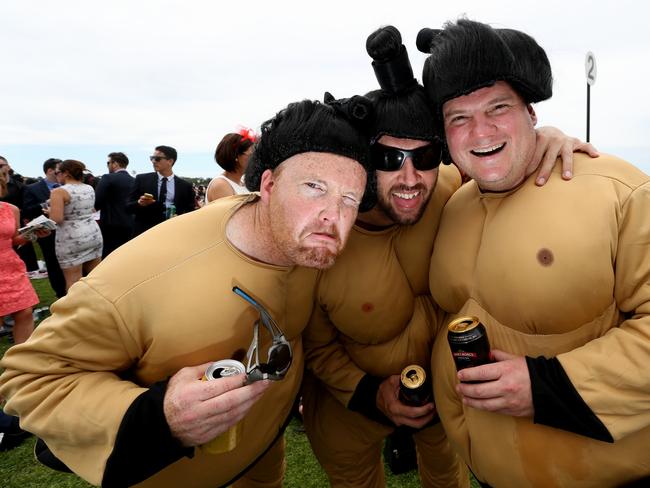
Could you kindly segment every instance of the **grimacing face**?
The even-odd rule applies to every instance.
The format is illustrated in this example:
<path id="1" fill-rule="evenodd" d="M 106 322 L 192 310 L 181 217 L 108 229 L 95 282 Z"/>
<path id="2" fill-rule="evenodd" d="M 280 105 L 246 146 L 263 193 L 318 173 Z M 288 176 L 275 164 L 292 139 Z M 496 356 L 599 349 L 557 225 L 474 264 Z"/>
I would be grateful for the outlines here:
<path id="1" fill-rule="evenodd" d="M 290 157 L 273 171 L 273 185 L 270 196 L 270 223 L 272 236 L 276 246 L 285 257 L 292 264 L 323 269 L 330 267 L 343 249 L 357 215 L 359 205 L 363 196 L 366 180 L 366 171 L 360 164 L 349 158 L 329 153 L 307 152 Z"/>
<path id="2" fill-rule="evenodd" d="M 443 105 L 443 115 L 447 142 L 452 159 L 462 171 L 476 181 L 481 189 L 489 191 L 505 191 L 516 187 L 527 176 L 526 171 L 536 147 L 535 125 L 537 120 L 532 105 L 527 105 L 514 89 L 507 82 L 499 81 L 493 85 L 450 100 Z"/>
<path id="3" fill-rule="evenodd" d="M 401 168 L 397 171 L 376 171 L 377 185 L 377 202 L 376 207 L 380 210 L 394 223 L 403 225 L 415 223 L 420 219 L 435 188 L 438 176 L 438 168 L 425 171 L 416 170 L 409 156 L 404 162 Z M 406 150 L 413 150 L 429 145 L 428 141 L 398 138 L 384 134 L 377 142 L 383 145 Z"/>

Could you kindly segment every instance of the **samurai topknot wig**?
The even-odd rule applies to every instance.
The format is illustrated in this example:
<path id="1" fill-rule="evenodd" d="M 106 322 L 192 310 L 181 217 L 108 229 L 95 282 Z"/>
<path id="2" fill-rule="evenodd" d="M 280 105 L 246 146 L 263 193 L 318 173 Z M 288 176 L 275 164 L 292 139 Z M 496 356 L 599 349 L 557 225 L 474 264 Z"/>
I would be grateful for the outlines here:
<path id="1" fill-rule="evenodd" d="M 374 118 L 371 133 L 372 143 L 385 134 L 395 137 L 430 141 L 435 139 L 435 127 L 432 113 L 423 88 L 414 77 L 406 48 L 402 43 L 401 35 L 398 29 L 392 26 L 385 26 L 375 31 L 367 38 L 366 49 L 373 60 L 372 65 L 381 89 L 370 92 L 365 95 L 373 102 Z"/>
<path id="2" fill-rule="evenodd" d="M 425 63 L 423 71 L 423 83 L 428 96 L 439 111 L 446 101 L 492 85 L 497 81 L 506 81 L 516 90 L 526 103 L 533 103 L 548 99 L 552 96 L 552 74 L 550 64 L 545 52 L 532 37 L 520 31 L 509 29 L 495 29 L 486 24 L 465 19 L 460 19 L 455 23 L 447 23 L 443 30 L 422 29 L 418 35 L 417 44 L 419 50 L 430 54 Z"/>
<path id="3" fill-rule="evenodd" d="M 308 100 L 292 103 L 262 124 L 260 136 L 256 144 L 245 174 L 246 187 L 252 191 L 259 191 L 262 173 L 268 169 L 273 170 L 290 157 L 304 152 L 320 152 L 336 154 L 356 161 L 364 167 L 368 175 L 366 194 L 370 196 L 375 193 L 369 190 L 374 186 L 374 171 L 371 171 L 369 152 L 369 132 L 373 117 L 373 109 L 370 100 L 361 96 L 338 100 L 326 92 L 324 103 Z M 375 202 L 365 197 L 359 210 L 365 210 L 372 207 Z"/>

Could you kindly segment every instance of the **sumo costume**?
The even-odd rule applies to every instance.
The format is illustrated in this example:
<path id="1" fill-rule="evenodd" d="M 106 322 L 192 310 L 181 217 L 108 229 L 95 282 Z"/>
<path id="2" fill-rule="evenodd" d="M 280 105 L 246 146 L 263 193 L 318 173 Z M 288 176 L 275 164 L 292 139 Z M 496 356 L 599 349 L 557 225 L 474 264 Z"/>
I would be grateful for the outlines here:
<path id="1" fill-rule="evenodd" d="M 314 314 L 304 335 L 308 371 L 303 391 L 305 428 L 315 453 L 333 486 L 375 487 L 385 485 L 381 452 L 384 438 L 395 430 L 395 425 L 378 410 L 375 403 L 378 385 L 387 377 L 398 374 L 408 365 L 417 364 L 428 370 L 433 339 L 442 322 L 439 310 L 431 303 L 428 286 L 428 267 L 434 238 L 442 208 L 449 197 L 460 185 L 460 175 L 455 168 L 446 166 L 440 169 L 437 185 L 421 219 L 413 225 L 394 225 L 380 230 L 369 230 L 358 224 L 353 228 L 346 248 L 333 267 L 324 273 L 319 283 Z M 382 135 L 435 142 L 433 120 L 422 88 L 414 78 L 407 53 L 396 28 L 389 26 L 377 31 L 368 38 L 368 52 L 374 58 L 373 67 L 382 89 L 366 95 L 374 102 L 375 124 L 371 134 L 377 141 Z M 463 486 L 468 484 L 467 472 L 451 449 L 439 422 L 414 432 L 420 475 L 424 486 Z"/>
<path id="2" fill-rule="evenodd" d="M 509 416 L 464 406 L 456 392 L 457 377 L 444 328 L 439 334 L 431 358 L 437 407 L 450 441 L 480 480 L 494 487 L 595 487 L 618 486 L 650 477 L 650 375 L 646 372 L 650 354 L 650 178 L 626 162 L 607 155 L 588 161 L 585 155 L 576 155 L 572 181 L 562 181 L 558 164 L 544 188 L 536 188 L 533 175 L 509 192 L 482 192 L 474 181 L 465 185 L 447 202 L 432 255 L 430 287 L 435 302 L 455 316 L 475 315 L 485 326 L 492 348 L 527 357 L 535 412 L 534 418 Z M 425 87 L 440 106 L 446 101 L 501 80 L 508 81 L 528 103 L 551 97 L 550 65 L 542 49 L 529 37 L 518 31 L 494 30 L 483 24 L 463 20 L 434 34 L 425 70 Z M 453 70 L 461 50 L 471 70 Z"/>

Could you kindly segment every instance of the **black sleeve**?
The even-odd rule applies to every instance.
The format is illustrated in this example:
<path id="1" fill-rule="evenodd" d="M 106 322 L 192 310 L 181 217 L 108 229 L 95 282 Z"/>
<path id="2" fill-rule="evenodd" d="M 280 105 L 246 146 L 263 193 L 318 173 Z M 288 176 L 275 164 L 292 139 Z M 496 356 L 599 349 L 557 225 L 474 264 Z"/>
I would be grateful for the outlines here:
<path id="1" fill-rule="evenodd" d="M 138 205 L 139 198 L 147 191 L 153 191 L 152 195 L 157 199 L 155 187 L 150 190 L 146 190 L 146 181 L 143 177 L 149 174 L 145 174 L 143 175 L 137 175 L 135 179 L 129 196 L 127 200 L 126 207 L 127 211 L 145 218 L 157 214 L 161 214 L 163 211 L 163 204 L 156 200 L 153 204 L 146 206 L 142 206 Z"/>
<path id="2" fill-rule="evenodd" d="M 195 196 L 193 187 L 191 183 L 179 177 L 179 179 L 182 183 L 182 198 L 178 198 L 179 204 L 177 207 L 177 212 L 180 216 L 180 214 L 187 213 L 193 211 L 195 207 Z"/>
<path id="3" fill-rule="evenodd" d="M 26 187 L 24 191 L 23 198 L 23 205 L 22 214 L 24 218 L 31 220 L 37 217 L 42 214 L 42 210 L 40 204 L 41 203 L 36 196 L 32 188 Z"/>
<path id="4" fill-rule="evenodd" d="M 139 207 L 137 203 L 138 200 L 141 195 L 139 181 L 141 180 L 136 176 L 133 182 L 130 193 L 127 199 L 126 208 L 129 213 L 135 213 Z"/>
<path id="5" fill-rule="evenodd" d="M 109 180 L 108 175 L 104 175 L 99 181 L 98 185 L 95 189 L 95 202 L 94 206 L 96 210 L 102 210 L 105 204 L 106 199 L 106 195 L 110 192 L 110 184 Z"/>
<path id="6" fill-rule="evenodd" d="M 376 405 L 376 398 L 379 386 L 382 383 L 383 379 L 366 374 L 359 382 L 348 404 L 348 409 L 359 413 L 372 420 L 388 426 L 395 427 L 394 423 L 379 410 Z"/>
<path id="7" fill-rule="evenodd" d="M 613 438 L 602 422 L 593 412 L 575 389 L 560 363 L 556 358 L 547 359 L 543 357 L 532 358 L 525 357 L 530 375 L 534 409 L 534 422 L 571 432 L 605 442 L 613 442 Z"/>
<path id="8" fill-rule="evenodd" d="M 107 461 L 102 482 L 103 487 L 121 487 L 128 486 L 141 482 L 184 456 L 193 457 L 194 448 L 182 446 L 180 442 L 172 436 L 164 415 L 163 406 L 164 395 L 167 387 L 167 381 L 154 384 L 149 390 L 140 395 L 129 407 L 120 425 L 113 450 Z"/>

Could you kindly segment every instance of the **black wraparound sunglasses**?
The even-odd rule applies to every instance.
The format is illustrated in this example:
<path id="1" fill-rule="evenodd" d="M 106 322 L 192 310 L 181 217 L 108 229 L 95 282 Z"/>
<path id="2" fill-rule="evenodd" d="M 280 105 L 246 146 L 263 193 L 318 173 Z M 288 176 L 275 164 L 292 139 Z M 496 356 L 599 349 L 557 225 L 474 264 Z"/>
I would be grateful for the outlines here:
<path id="1" fill-rule="evenodd" d="M 232 291 L 244 299 L 254 307 L 260 313 L 260 320 L 255 321 L 253 328 L 253 339 L 247 353 L 246 366 L 247 379 L 246 383 L 250 384 L 254 382 L 267 379 L 272 380 L 280 380 L 284 378 L 292 362 L 292 350 L 290 344 L 286 339 L 282 331 L 275 322 L 268 312 L 253 298 L 239 287 L 235 286 Z M 260 321 L 272 337 L 272 343 L 268 351 L 266 363 L 259 363 L 259 331 Z"/>
<path id="2" fill-rule="evenodd" d="M 436 168 L 441 164 L 442 146 L 440 142 L 435 141 L 430 144 L 413 150 L 406 150 L 375 143 L 371 146 L 371 159 L 374 170 L 393 172 L 401 169 L 406 159 L 410 157 L 412 161 L 414 168 L 419 171 L 428 171 Z"/>

